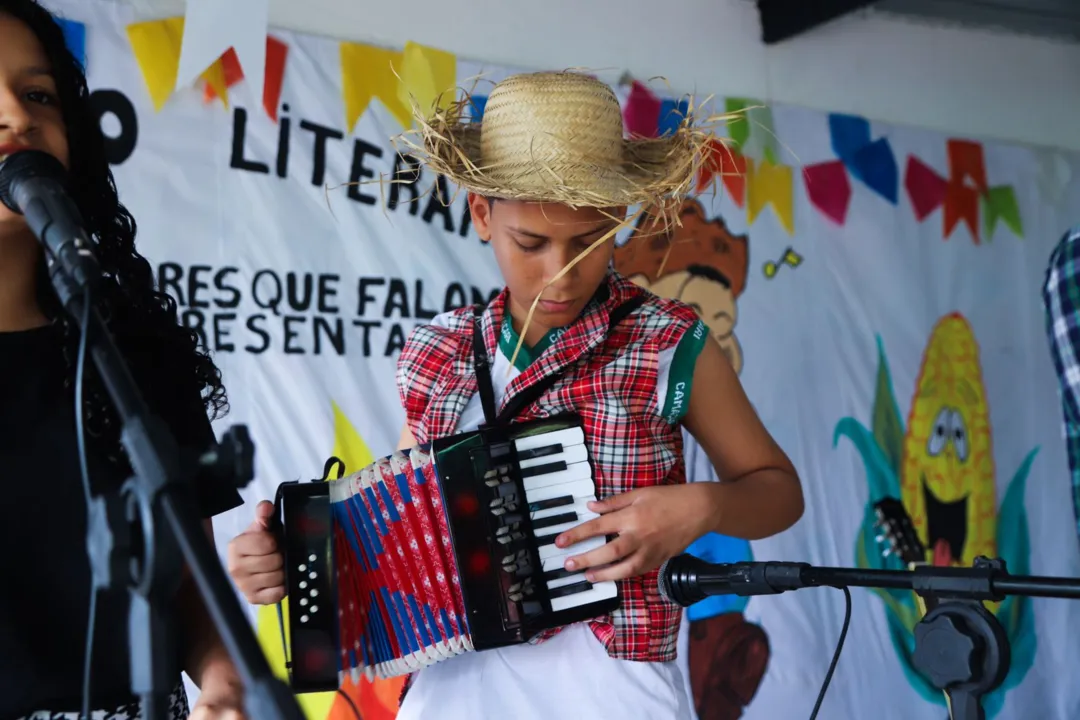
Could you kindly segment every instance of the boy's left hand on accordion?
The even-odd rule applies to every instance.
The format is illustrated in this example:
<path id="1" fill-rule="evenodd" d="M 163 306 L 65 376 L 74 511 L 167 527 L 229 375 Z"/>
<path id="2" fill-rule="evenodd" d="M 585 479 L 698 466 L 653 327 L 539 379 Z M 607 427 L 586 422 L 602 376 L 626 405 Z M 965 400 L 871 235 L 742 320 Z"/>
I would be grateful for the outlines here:
<path id="1" fill-rule="evenodd" d="M 559 548 L 567 548 L 589 538 L 617 535 L 615 539 L 592 551 L 569 557 L 565 565 L 567 570 L 579 571 L 586 570 L 586 578 L 591 582 L 618 580 L 641 575 L 657 568 L 666 560 L 684 551 L 692 542 L 705 533 L 712 510 L 711 505 L 695 483 L 642 488 L 589 504 L 589 509 L 601 515 L 563 533 L 555 540 Z"/>

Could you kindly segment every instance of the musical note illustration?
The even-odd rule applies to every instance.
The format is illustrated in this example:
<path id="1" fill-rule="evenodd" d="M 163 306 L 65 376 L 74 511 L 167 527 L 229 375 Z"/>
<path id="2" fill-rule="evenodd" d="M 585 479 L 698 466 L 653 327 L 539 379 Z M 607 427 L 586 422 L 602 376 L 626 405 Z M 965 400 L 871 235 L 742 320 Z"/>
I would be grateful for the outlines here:
<path id="1" fill-rule="evenodd" d="M 766 278 L 771 279 L 776 275 L 780 267 L 786 265 L 796 269 L 803 261 L 803 257 L 789 247 L 785 251 L 782 257 L 776 261 L 767 261 L 763 267 L 763 272 Z"/>

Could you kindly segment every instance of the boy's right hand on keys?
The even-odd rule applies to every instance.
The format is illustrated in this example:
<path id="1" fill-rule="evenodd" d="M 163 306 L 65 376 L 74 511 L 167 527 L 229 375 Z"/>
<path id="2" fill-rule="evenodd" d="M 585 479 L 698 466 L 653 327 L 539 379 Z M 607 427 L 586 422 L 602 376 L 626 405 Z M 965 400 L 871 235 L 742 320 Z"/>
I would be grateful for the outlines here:
<path id="1" fill-rule="evenodd" d="M 286 596 L 284 564 L 284 558 L 278 548 L 275 536 L 269 529 L 269 522 L 274 510 L 273 503 L 263 500 L 256 507 L 254 520 L 246 530 L 228 544 L 227 565 L 230 576 L 249 602 L 253 604 L 266 605 L 277 603 Z"/>

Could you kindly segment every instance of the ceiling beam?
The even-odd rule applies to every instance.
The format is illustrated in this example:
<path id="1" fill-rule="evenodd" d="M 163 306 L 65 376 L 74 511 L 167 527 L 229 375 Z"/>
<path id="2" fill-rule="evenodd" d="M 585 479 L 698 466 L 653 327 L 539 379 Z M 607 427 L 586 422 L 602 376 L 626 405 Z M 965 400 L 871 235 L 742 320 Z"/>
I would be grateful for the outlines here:
<path id="1" fill-rule="evenodd" d="M 809 30 L 853 11 L 873 4 L 876 0 L 756 0 L 762 28 L 762 39 L 765 44 L 775 44 L 797 36 Z"/>

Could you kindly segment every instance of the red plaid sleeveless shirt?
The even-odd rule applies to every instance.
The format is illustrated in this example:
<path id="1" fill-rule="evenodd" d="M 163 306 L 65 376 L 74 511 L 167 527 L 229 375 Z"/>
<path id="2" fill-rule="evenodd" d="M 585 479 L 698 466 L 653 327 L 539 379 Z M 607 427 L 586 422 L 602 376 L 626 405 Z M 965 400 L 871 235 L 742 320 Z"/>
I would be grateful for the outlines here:
<path id="1" fill-rule="evenodd" d="M 503 405 L 528 386 L 551 373 L 562 372 L 562 377 L 546 395 L 520 413 L 519 421 L 573 411 L 581 415 L 596 474 L 597 496 L 602 498 L 643 487 L 686 482 L 681 428 L 665 420 L 656 404 L 659 353 L 677 346 L 686 333 L 701 328 L 699 316 L 688 305 L 654 296 L 612 271 L 599 295 L 572 325 L 508 386 Z M 455 434 L 461 413 L 477 390 L 472 353 L 473 311 L 468 307 L 453 313 L 446 328 L 426 325 L 413 330 L 398 361 L 397 383 L 411 432 L 419 443 Z M 656 570 L 621 582 L 622 606 L 614 614 L 589 621 L 592 630 L 613 658 L 664 663 L 675 659 L 681 609 L 659 596 Z M 505 289 L 485 310 L 480 322 L 489 356 L 497 352 L 498 330 L 502 325 L 508 293 Z M 624 301 L 644 293 L 646 302 L 608 334 L 608 314 Z M 554 629 L 531 640 L 535 643 L 548 639 L 560 630 Z"/>

